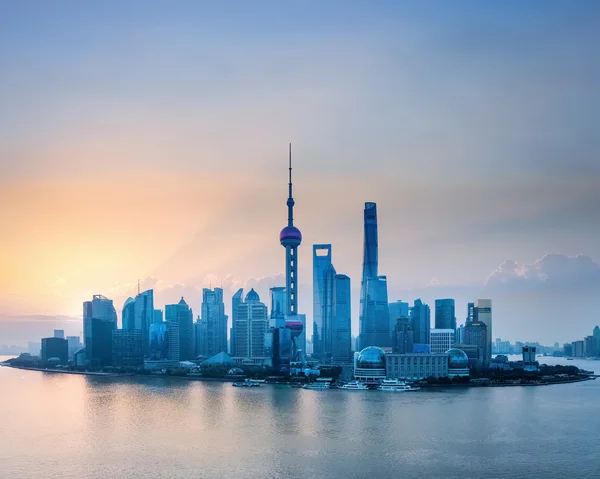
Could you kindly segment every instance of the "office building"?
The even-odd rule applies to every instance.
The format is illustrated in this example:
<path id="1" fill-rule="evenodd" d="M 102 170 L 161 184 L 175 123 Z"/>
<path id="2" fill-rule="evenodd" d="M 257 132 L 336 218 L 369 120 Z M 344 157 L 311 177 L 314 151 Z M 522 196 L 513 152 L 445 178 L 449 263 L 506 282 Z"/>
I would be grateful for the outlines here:
<path id="1" fill-rule="evenodd" d="M 489 360 L 491 359 L 492 349 L 492 336 L 493 332 L 492 327 L 492 301 L 488 299 L 479 299 L 475 301 L 474 308 L 474 321 L 479 321 L 485 324 L 487 329 L 487 347 L 486 351 L 487 357 L 486 363 L 489 364 Z"/>
<path id="2" fill-rule="evenodd" d="M 68 361 L 68 344 L 67 339 L 55 337 L 41 338 L 41 359 L 45 361 L 56 359 L 59 364 L 66 364 Z"/>
<path id="3" fill-rule="evenodd" d="M 563 346 L 563 355 L 566 357 L 573 357 L 573 350 L 572 343 L 565 343 Z"/>
<path id="4" fill-rule="evenodd" d="M 181 343 L 180 324 L 176 317 L 171 321 L 166 321 L 166 328 L 167 348 L 166 346 L 167 353 L 166 358 L 163 356 L 162 360 L 178 361 L 183 360 L 180 351 L 181 347 Z M 173 309 L 173 314 L 177 313 Z M 167 310 L 165 308 L 165 315 Z"/>
<path id="5" fill-rule="evenodd" d="M 412 308 L 410 308 L 409 313 L 410 324 L 413 331 L 414 339 L 414 344 L 429 344 L 430 338 L 430 309 L 428 305 L 423 303 L 420 299 L 415 300 Z"/>
<path id="6" fill-rule="evenodd" d="M 488 340 L 487 325 L 480 321 L 473 321 L 468 323 L 467 323 L 464 329 L 464 344 L 475 346 L 477 347 L 479 351 L 478 356 L 480 360 L 479 366 L 488 368 L 490 359 L 490 355 L 488 352 L 488 347 L 490 347 Z"/>
<path id="7" fill-rule="evenodd" d="M 191 309 L 182 297 L 178 304 L 166 305 L 165 310 L 165 316 L 167 324 L 167 333 L 169 337 L 169 354 L 171 354 L 171 341 L 175 344 L 175 339 L 171 340 L 171 336 L 177 329 L 179 358 L 170 357 L 169 359 L 177 359 L 181 361 L 186 361 L 194 358 L 194 335 L 193 314 Z M 177 327 L 173 326 L 175 323 Z"/>
<path id="8" fill-rule="evenodd" d="M 457 343 L 463 343 L 464 341 L 464 325 L 459 325 L 456 330 L 455 341 Z"/>
<path id="9" fill-rule="evenodd" d="M 285 326 L 285 315 L 287 310 L 286 301 L 286 294 L 285 287 L 271 287 L 270 290 L 271 302 L 270 323 L 270 327 L 280 328 Z M 232 310 L 233 311 L 237 311 L 237 308 Z"/>
<path id="10" fill-rule="evenodd" d="M 448 376 L 448 354 L 442 353 L 429 353 L 393 354 L 386 354 L 386 377 L 389 379 L 395 379 L 413 381 L 422 380 L 430 377 L 437 378 Z"/>
<path id="11" fill-rule="evenodd" d="M 67 336 L 68 350 L 68 356 L 69 360 L 75 359 L 74 358 L 74 353 L 78 350 L 82 348 L 82 346 L 81 341 L 79 336 Z"/>
<path id="12" fill-rule="evenodd" d="M 455 329 L 439 329 L 435 328 L 430 330 L 430 349 L 431 353 L 445 353 L 452 348 L 455 342 Z"/>
<path id="13" fill-rule="evenodd" d="M 395 354 L 407 354 L 413 352 L 414 342 L 414 336 L 408 317 L 398 317 L 394 330 L 392 348 L 392 352 Z"/>
<path id="14" fill-rule="evenodd" d="M 283 326 L 279 327 L 274 327 L 269 329 L 265 336 L 264 356 L 271 360 L 271 365 L 276 372 L 282 374 L 289 374 L 290 370 L 290 363 L 292 355 L 292 349 L 291 330 Z"/>
<path id="15" fill-rule="evenodd" d="M 527 345 L 522 347 L 522 352 L 523 362 L 524 366 L 527 366 L 536 365 L 536 347 Z"/>
<path id="16" fill-rule="evenodd" d="M 366 202 L 364 212 L 364 233 L 363 256 L 363 267 L 362 274 L 359 319 L 359 348 L 363 349 L 369 346 L 387 347 L 391 346 L 390 321 L 387 291 L 387 277 L 378 275 L 378 230 L 376 202 Z"/>
<path id="17" fill-rule="evenodd" d="M 228 317 L 225 313 L 223 298 L 223 290 L 219 288 L 212 289 L 204 288 L 201 310 L 201 317 L 199 322 L 196 326 L 198 347 L 197 354 L 202 356 L 211 357 L 221 352 L 227 353 L 227 331 Z"/>
<path id="18" fill-rule="evenodd" d="M 584 338 L 584 356 L 587 357 L 593 357 L 595 354 L 595 346 L 594 337 L 592 336 L 588 336 Z"/>
<path id="19" fill-rule="evenodd" d="M 332 315 L 331 336 L 331 361 L 334 363 L 350 363 L 352 359 L 351 312 L 351 279 L 346 275 L 340 274 L 336 274 L 334 278 L 334 287 Z"/>
<path id="20" fill-rule="evenodd" d="M 100 367 L 112 364 L 112 331 L 116 329 L 117 325 L 117 316 L 113 301 L 101 295 L 94 295 L 92 301 L 87 301 L 83 303 L 83 320 L 85 353 L 87 362 L 94 366 Z"/>
<path id="21" fill-rule="evenodd" d="M 142 331 L 144 355 L 149 355 L 150 348 L 149 335 L 150 326 L 153 322 L 154 318 L 154 311 L 153 290 L 148 290 L 138 294 L 135 298 L 134 315 L 134 325 L 133 329 L 136 329 Z"/>
<path id="22" fill-rule="evenodd" d="M 313 247 L 313 336 L 313 356 L 326 361 L 330 359 L 332 354 L 332 326 L 334 286 L 336 271 L 332 264 L 332 252 L 330 244 L 315 244 Z"/>
<path id="23" fill-rule="evenodd" d="M 583 357 L 585 356 L 584 351 L 584 341 L 582 340 L 578 340 L 580 341 L 576 341 L 572 342 L 572 357 L 578 358 Z"/>
<path id="24" fill-rule="evenodd" d="M 164 321 L 159 323 L 155 323 L 150 326 L 149 336 L 150 344 L 150 353 L 149 358 L 155 360 L 165 359 L 169 357 L 168 350 L 169 352 L 168 324 Z"/>
<path id="25" fill-rule="evenodd" d="M 112 365 L 118 367 L 142 367 L 144 359 L 142 342 L 143 338 L 142 331 L 135 329 L 121 329 L 112 331 Z"/>
<path id="26" fill-rule="evenodd" d="M 63 339 L 65 339 L 64 330 L 56 329 L 54 331 L 53 337 Z"/>
<path id="27" fill-rule="evenodd" d="M 392 338 L 392 345 L 393 345 L 396 326 L 397 318 L 409 318 L 409 303 L 405 302 L 399 300 L 394 302 L 390 302 L 388 306 L 389 314 L 389 326 L 390 334 Z"/>
<path id="28" fill-rule="evenodd" d="M 125 302 L 122 311 L 122 319 L 121 323 L 122 325 L 122 329 L 135 329 L 135 302 L 134 298 L 129 297 Z"/>
<path id="29" fill-rule="evenodd" d="M 435 299 L 435 329 L 449 329 L 456 330 L 455 301 L 454 299 Z"/>
<path id="30" fill-rule="evenodd" d="M 237 356 L 236 350 L 235 348 L 236 342 L 235 338 L 236 334 L 236 316 L 238 309 L 239 305 L 243 302 L 243 289 L 241 288 L 232 296 L 232 326 L 230 334 L 230 356 Z"/>
<path id="31" fill-rule="evenodd" d="M 159 309 L 155 309 L 153 315 L 153 324 L 159 324 L 163 322 L 163 311 Z"/>
<path id="32" fill-rule="evenodd" d="M 467 305 L 467 313 L 466 322 L 470 322 L 474 321 L 474 313 L 475 303 L 471 302 L 470 301 Z"/>
<path id="33" fill-rule="evenodd" d="M 251 358 L 265 358 L 265 335 L 269 329 L 269 322 L 266 305 L 260 301 L 259 295 L 252 288 L 247 294 L 244 301 L 238 305 L 238 309 L 234 312 L 235 330 L 235 345 L 236 357 Z"/>

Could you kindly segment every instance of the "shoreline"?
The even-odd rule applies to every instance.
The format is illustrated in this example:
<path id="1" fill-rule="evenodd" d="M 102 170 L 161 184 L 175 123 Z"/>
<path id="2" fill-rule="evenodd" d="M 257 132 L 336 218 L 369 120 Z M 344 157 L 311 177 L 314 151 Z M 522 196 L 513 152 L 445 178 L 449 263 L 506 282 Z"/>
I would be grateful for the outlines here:
<path id="1" fill-rule="evenodd" d="M 154 378 L 172 378 L 190 381 L 202 381 L 213 382 L 232 383 L 240 378 L 213 378 L 194 376 L 173 376 L 149 374 L 127 373 L 115 373 L 84 371 L 74 371 L 68 370 L 18 366 L 2 363 L 2 366 L 16 369 L 34 371 L 56 374 L 67 374 L 85 376 L 119 378 L 124 377 L 131 378 L 135 377 Z M 448 388 L 470 388 L 493 387 L 532 387 L 574 383 L 595 380 L 598 375 L 588 375 L 590 376 L 572 378 L 555 381 L 539 383 L 513 384 L 471 384 L 467 383 L 447 384 L 431 384 L 419 386 L 421 390 Z M 265 383 L 273 385 L 289 385 L 291 382 L 282 382 L 280 383 Z"/>

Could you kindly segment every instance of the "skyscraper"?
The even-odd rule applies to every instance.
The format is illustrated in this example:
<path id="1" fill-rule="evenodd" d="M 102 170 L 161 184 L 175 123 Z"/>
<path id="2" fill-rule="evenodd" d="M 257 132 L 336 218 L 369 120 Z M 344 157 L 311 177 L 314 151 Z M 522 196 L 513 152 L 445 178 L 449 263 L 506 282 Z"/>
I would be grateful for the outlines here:
<path id="1" fill-rule="evenodd" d="M 232 325 L 230 335 L 230 354 L 233 356 L 237 356 L 236 345 L 236 317 L 239 305 L 243 302 L 243 288 L 239 288 L 232 298 Z"/>
<path id="2" fill-rule="evenodd" d="M 228 318 L 224 310 L 223 291 L 220 287 L 213 290 L 207 288 L 203 288 L 203 299 L 201 308 L 200 331 L 200 336 L 198 340 L 199 349 L 198 354 L 209 357 L 211 357 L 221 352 L 227 352 L 227 328 Z"/>
<path id="3" fill-rule="evenodd" d="M 286 324 L 292 331 L 292 338 L 294 345 L 294 356 L 293 360 L 298 360 L 298 350 L 305 351 L 305 332 L 306 328 L 305 319 L 305 315 L 299 315 L 297 307 L 298 303 L 297 291 L 298 279 L 298 261 L 297 252 L 302 240 L 302 235 L 300 231 L 293 223 L 293 208 L 295 203 L 293 198 L 292 189 L 292 167 L 291 144 L 289 145 L 289 176 L 287 205 L 288 209 L 288 224 L 280 231 L 280 242 L 286 251 L 286 320 Z M 235 344 L 239 344 L 238 340 Z"/>
<path id="4" fill-rule="evenodd" d="M 94 295 L 92 301 L 87 301 L 83 303 L 84 344 L 86 349 L 86 358 L 88 362 L 98 365 L 106 365 L 112 363 L 112 330 L 116 329 L 117 325 L 117 316 L 113 301 L 101 295 Z"/>
<path id="5" fill-rule="evenodd" d="M 388 306 L 389 310 L 390 324 L 390 332 L 392 339 L 392 347 L 396 333 L 396 327 L 398 318 L 409 318 L 409 303 L 405 302 L 398 300 L 399 301 L 391 302 Z"/>
<path id="6" fill-rule="evenodd" d="M 473 302 L 469 302 L 467 306 L 467 313 L 466 322 L 475 320 L 474 319 L 474 308 L 475 304 Z"/>
<path id="7" fill-rule="evenodd" d="M 333 309 L 333 294 L 336 271 L 331 262 L 331 244 L 315 244 L 313 247 L 313 355 L 322 359 L 330 358 L 332 351 L 332 335 L 331 328 Z"/>
<path id="8" fill-rule="evenodd" d="M 488 343 L 488 338 L 487 325 L 480 321 L 475 320 L 466 323 L 464 330 L 464 344 L 475 346 L 477 347 L 479 352 L 478 357 L 478 365 L 485 367 L 489 366 L 490 355 L 488 348 L 491 348 L 491 344 Z"/>
<path id="9" fill-rule="evenodd" d="M 125 301 L 122 311 L 122 329 L 132 330 L 135 329 L 135 300 L 130 297 Z"/>
<path id="10" fill-rule="evenodd" d="M 493 332 L 492 327 L 492 301 L 488 299 L 479 299 L 475 301 L 474 308 L 474 321 L 479 321 L 485 324 L 487 329 L 486 364 L 488 364 L 491 359 L 492 349 L 492 336 Z"/>
<path id="11" fill-rule="evenodd" d="M 435 299 L 435 329 L 449 329 L 456 330 L 455 303 L 455 299 Z"/>
<path id="12" fill-rule="evenodd" d="M 154 318 L 154 313 L 153 290 L 151 289 L 138 294 L 135 298 L 134 315 L 134 325 L 133 329 L 141 330 L 142 334 L 144 355 L 147 356 L 150 350 L 149 337 L 149 330 Z"/>
<path id="13" fill-rule="evenodd" d="M 349 363 L 352 359 L 351 314 L 351 282 L 348 276 L 341 274 L 336 274 L 334 280 L 334 288 L 332 312 L 331 337 L 331 358 L 333 363 Z"/>
<path id="14" fill-rule="evenodd" d="M 410 323 L 413 331 L 415 344 L 429 344 L 430 336 L 430 309 L 428 305 L 423 303 L 420 299 L 414 300 L 414 304 L 410 311 Z"/>
<path id="15" fill-rule="evenodd" d="M 235 346 L 236 356 L 247 358 L 265 358 L 265 334 L 269 331 L 267 308 L 260 300 L 259 296 L 252 288 L 247 294 L 244 301 L 239 304 L 233 316 L 235 323 Z"/>
<path id="16" fill-rule="evenodd" d="M 372 202 L 366 202 L 364 212 L 363 271 L 362 275 L 359 320 L 359 348 L 363 349 L 369 346 L 391 346 L 390 322 L 387 292 L 387 277 L 378 275 L 378 248 L 377 215 L 376 204 Z"/>
<path id="17" fill-rule="evenodd" d="M 407 316 L 403 317 L 397 317 L 393 338 L 392 350 L 394 354 L 406 354 L 413 353 L 414 335 Z"/>
<path id="18" fill-rule="evenodd" d="M 278 328 L 285 326 L 285 315 L 287 310 L 286 305 L 286 294 L 285 287 L 271 287 L 270 290 L 271 299 L 270 326 Z"/>
<path id="19" fill-rule="evenodd" d="M 169 357 L 169 359 L 177 359 L 183 361 L 193 359 L 194 355 L 193 320 L 193 314 L 191 309 L 182 297 L 178 304 L 166 305 L 165 310 L 166 321 L 168 324 L 167 329 L 167 333 L 169 337 L 169 354 L 173 354 L 171 347 L 172 341 L 175 346 L 175 338 L 171 338 L 171 334 L 176 334 L 178 338 L 179 358 Z"/>

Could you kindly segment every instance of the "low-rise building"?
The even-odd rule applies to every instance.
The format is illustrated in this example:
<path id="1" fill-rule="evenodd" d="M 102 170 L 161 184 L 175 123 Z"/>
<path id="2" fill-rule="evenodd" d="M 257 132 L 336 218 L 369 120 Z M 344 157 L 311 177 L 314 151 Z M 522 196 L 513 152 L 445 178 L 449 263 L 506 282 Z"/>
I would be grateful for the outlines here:
<path id="1" fill-rule="evenodd" d="M 61 364 L 66 364 L 68 360 L 68 343 L 66 339 L 55 337 L 50 337 L 48 338 L 42 338 L 41 343 L 41 359 L 45 361 L 49 360 L 52 358 L 57 358 L 60 365 Z"/>
<path id="2" fill-rule="evenodd" d="M 448 354 L 444 353 L 430 353 L 426 354 L 416 353 L 410 354 L 388 354 L 385 361 L 386 369 L 386 375 L 388 379 L 417 380 L 421 380 L 430 377 L 439 378 L 448 376 Z"/>

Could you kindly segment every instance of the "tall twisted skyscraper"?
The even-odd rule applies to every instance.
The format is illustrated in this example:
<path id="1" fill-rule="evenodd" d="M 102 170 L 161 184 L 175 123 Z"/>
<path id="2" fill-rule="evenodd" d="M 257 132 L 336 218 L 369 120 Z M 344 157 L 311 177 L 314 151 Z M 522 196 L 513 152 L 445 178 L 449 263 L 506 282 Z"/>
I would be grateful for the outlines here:
<path id="1" fill-rule="evenodd" d="M 302 235 L 300 231 L 293 223 L 293 208 L 295 203 L 293 198 L 292 189 L 292 168 L 291 143 L 289 149 L 289 184 L 288 182 L 289 193 L 287 201 L 288 213 L 288 224 L 280 231 L 280 242 L 286 251 L 286 326 L 292 330 L 292 336 L 295 341 L 296 348 L 304 350 L 305 337 L 304 335 L 305 327 L 303 315 L 298 315 L 298 311 L 297 307 L 298 303 L 297 293 L 298 287 L 298 260 L 297 255 L 298 247 L 302 241 Z"/>
<path id="2" fill-rule="evenodd" d="M 359 349 L 371 346 L 390 346 L 391 344 L 387 290 L 387 277 L 378 275 L 378 246 L 377 213 L 376 204 L 372 202 L 366 202 L 364 212 L 364 238 L 363 261 L 363 272 L 362 276 L 359 320 L 360 324 L 359 339 Z"/>

